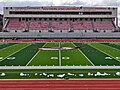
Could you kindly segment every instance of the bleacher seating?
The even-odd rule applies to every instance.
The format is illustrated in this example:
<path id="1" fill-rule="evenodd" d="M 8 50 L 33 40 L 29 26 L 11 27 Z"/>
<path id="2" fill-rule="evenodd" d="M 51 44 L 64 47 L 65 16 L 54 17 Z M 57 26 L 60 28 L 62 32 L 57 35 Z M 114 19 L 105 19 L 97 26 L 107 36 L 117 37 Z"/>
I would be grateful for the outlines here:
<path id="1" fill-rule="evenodd" d="M 113 23 L 114 22 L 108 21 L 101 21 L 103 22 L 99 21 L 94 22 L 90 21 L 82 21 L 78 20 L 70 21 L 66 20 L 68 21 L 63 20 L 59 20 L 59 19 L 55 21 L 56 20 L 50 20 L 52 21 L 46 20 L 33 20 L 27 21 L 23 20 L 19 21 L 18 19 L 12 19 L 14 20 L 9 20 L 8 25 L 7 23 L 7 28 L 10 30 L 20 29 L 22 30 L 27 28 L 28 30 L 28 28 L 34 30 L 34 29 L 37 30 L 35 29 L 41 30 L 45 30 L 43 29 L 49 30 L 49 28 L 52 28 L 54 30 L 67 30 L 71 29 L 76 30 L 86 30 L 101 29 L 106 29 L 104 30 L 109 29 L 114 29 L 115 27 Z"/>
<path id="2" fill-rule="evenodd" d="M 86 30 L 93 29 L 92 24 L 92 22 L 90 21 L 76 21 L 72 22 L 73 24 L 73 29 L 78 30 Z"/>
<path id="3" fill-rule="evenodd" d="M 112 22 L 113 21 L 101 21 L 103 22 L 99 21 L 95 21 L 97 22 L 94 22 L 94 28 L 97 29 L 114 29 L 115 28 Z"/>
<path id="4" fill-rule="evenodd" d="M 36 29 L 41 27 L 41 22 L 39 21 L 31 20 L 30 23 L 30 28 L 32 29 Z"/>
<path id="5" fill-rule="evenodd" d="M 49 27 L 49 21 L 42 21 L 40 25 L 42 26 L 39 28 L 44 29 L 48 29 Z"/>
<path id="6" fill-rule="evenodd" d="M 48 29 L 49 27 L 49 21 L 40 21 L 36 20 L 26 21 L 12 20 L 10 20 L 8 24 L 7 28 L 12 29 L 21 29 L 25 28 L 34 29 Z"/>
<path id="7" fill-rule="evenodd" d="M 52 21 L 51 29 L 52 28 L 53 29 L 57 29 L 55 30 L 60 29 L 61 25 L 60 26 L 60 21 Z"/>
<path id="8" fill-rule="evenodd" d="M 62 21 L 61 25 L 61 29 L 64 30 L 69 30 L 70 28 L 70 22 L 68 21 Z"/>
<path id="9" fill-rule="evenodd" d="M 7 28 L 12 29 L 21 29 L 26 28 L 26 26 L 25 21 L 14 20 L 10 20 L 7 26 Z"/>

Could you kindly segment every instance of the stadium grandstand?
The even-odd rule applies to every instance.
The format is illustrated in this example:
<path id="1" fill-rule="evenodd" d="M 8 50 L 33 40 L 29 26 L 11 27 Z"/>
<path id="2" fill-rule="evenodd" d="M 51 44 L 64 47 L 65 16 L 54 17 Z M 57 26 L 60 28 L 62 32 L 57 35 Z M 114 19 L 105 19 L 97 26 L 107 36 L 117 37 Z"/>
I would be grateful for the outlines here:
<path id="1" fill-rule="evenodd" d="M 120 90 L 120 33 L 120 29 L 118 26 L 118 17 L 117 13 L 118 9 L 117 7 L 86 7 L 64 6 L 50 6 L 32 7 L 26 6 L 28 7 L 3 7 L 3 15 L 0 16 L 0 29 L 1 27 L 0 36 L 0 90 L 61 90 Z"/>
<path id="2" fill-rule="evenodd" d="M 71 6 L 73 7 L 67 6 L 58 6 L 38 7 L 31 7 L 27 6 L 29 7 L 4 7 L 3 28 L 3 29 L 0 35 L 1 38 L 8 38 L 12 37 L 21 38 L 31 37 L 32 35 L 32 38 L 102 38 L 100 37 L 105 38 L 120 38 L 120 33 L 115 33 L 119 31 L 118 29 L 118 25 L 117 8 L 115 7 L 77 7 Z M 10 33 L 5 33 L 8 32 Z"/>

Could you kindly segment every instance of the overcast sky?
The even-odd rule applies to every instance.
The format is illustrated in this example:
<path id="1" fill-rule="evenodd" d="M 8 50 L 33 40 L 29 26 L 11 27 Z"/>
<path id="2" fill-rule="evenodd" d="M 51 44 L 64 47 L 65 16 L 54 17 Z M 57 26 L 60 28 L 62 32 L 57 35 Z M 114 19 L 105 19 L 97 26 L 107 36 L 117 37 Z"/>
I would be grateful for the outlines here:
<path id="1" fill-rule="evenodd" d="M 74 6 L 84 6 L 82 7 L 89 6 L 108 6 L 109 7 L 110 6 L 115 7 L 113 6 L 118 7 L 118 10 L 119 24 L 120 27 L 120 0 L 0 0 L 0 13 L 2 13 L 2 8 L 5 6 L 10 6 L 8 7 L 13 6 L 11 7 L 20 6 L 52 6 L 50 5 L 55 6 L 62 6 L 64 5 L 71 6 L 69 5 Z"/>

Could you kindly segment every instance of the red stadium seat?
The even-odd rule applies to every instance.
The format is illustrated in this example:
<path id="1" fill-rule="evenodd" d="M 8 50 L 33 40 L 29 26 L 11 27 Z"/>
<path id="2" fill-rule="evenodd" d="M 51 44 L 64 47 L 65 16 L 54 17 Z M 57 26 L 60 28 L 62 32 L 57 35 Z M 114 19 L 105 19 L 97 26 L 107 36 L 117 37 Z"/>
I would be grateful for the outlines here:
<path id="1" fill-rule="evenodd" d="M 112 22 L 110 21 L 101 21 L 103 22 L 99 21 L 95 21 L 97 22 L 94 22 L 94 28 L 99 29 L 114 29 L 115 28 Z"/>
<path id="2" fill-rule="evenodd" d="M 16 19 L 12 19 L 14 20 L 9 20 L 7 27 L 8 28 L 10 29 L 8 30 L 17 29 L 27 29 L 25 28 L 29 29 L 28 28 L 33 30 L 34 29 L 40 29 L 45 30 L 43 29 L 49 30 L 47 29 L 51 28 L 55 30 L 68 30 L 72 28 L 74 30 L 92 30 L 94 25 L 94 29 L 113 29 L 115 28 L 113 23 L 110 21 L 101 21 L 103 22 L 99 21 L 93 22 L 93 23 L 92 25 L 92 21 L 82 21 L 78 20 L 72 21 L 67 21 L 61 20 L 63 21 L 57 20 L 58 21 L 50 20 L 52 21 L 45 20 L 47 21 L 43 20 L 39 21 L 39 20 L 23 21 L 25 20 L 20 21 Z"/>

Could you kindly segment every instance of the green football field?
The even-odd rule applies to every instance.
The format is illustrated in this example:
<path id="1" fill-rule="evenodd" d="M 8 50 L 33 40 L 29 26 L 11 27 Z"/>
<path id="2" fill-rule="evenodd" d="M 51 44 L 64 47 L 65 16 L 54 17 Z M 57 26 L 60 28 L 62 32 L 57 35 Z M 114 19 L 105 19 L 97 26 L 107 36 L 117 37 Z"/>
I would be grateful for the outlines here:
<path id="1" fill-rule="evenodd" d="M 87 42 L 79 43 L 73 42 L 68 42 L 62 43 L 64 42 L 59 42 L 53 43 L 55 42 L 38 43 L 32 42 L 34 43 L 19 43 L 13 42 L 15 43 L 3 42 L 5 43 L 0 43 L 0 79 L 54 79 L 61 78 L 62 75 L 62 78 L 78 78 L 76 79 L 83 78 L 120 78 L 120 72 L 119 68 L 114 69 L 96 68 L 93 69 L 89 68 L 83 68 L 85 69 L 79 68 L 74 68 L 74 66 L 80 67 L 83 66 L 87 66 L 85 67 L 92 66 L 107 66 L 105 67 L 112 66 L 120 66 L 120 43 L 113 42 L 111 43 L 108 42 L 104 43 L 97 43 L 99 42 L 93 43 L 85 43 Z M 66 50 L 53 50 L 55 51 L 49 50 L 37 50 L 37 48 L 46 48 L 63 47 L 77 47 L 79 46 L 83 46 L 85 47 L 80 49 Z M 64 68 L 58 68 L 62 66 L 64 66 Z M 28 69 L 27 66 L 28 66 L 32 67 Z M 38 68 L 33 68 L 36 66 L 38 66 Z M 43 66 L 45 68 L 39 68 Z M 71 67 L 72 65 L 72 69 L 67 67 Z M 15 67 L 16 65 L 17 67 L 17 68 Z M 56 65 L 57 67 L 57 68 L 55 67 Z M 48 68 L 51 67 L 53 68 Z"/>
<path id="2" fill-rule="evenodd" d="M 0 66 L 119 66 L 120 64 L 120 43 L 83 43 L 72 43 L 70 42 L 66 43 L 61 42 L 55 43 L 45 42 L 47 43 L 0 43 Z M 36 50 L 37 48 L 46 47 L 75 47 L 77 46 L 85 46 L 85 48 L 72 50 L 58 50 L 52 51 Z"/>

